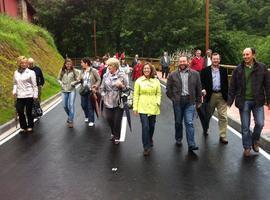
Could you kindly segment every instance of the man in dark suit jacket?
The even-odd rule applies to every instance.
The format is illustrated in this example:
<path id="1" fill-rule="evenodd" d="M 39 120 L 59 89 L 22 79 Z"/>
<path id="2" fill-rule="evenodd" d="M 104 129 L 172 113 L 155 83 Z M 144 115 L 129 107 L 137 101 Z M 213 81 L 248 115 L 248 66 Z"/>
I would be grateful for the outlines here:
<path id="1" fill-rule="evenodd" d="M 137 53 L 134 58 L 134 61 L 133 59 L 131 66 L 133 70 L 135 66 L 138 62 L 138 59 L 139 57 Z"/>
<path id="2" fill-rule="evenodd" d="M 204 58 L 204 66 L 205 68 L 211 66 L 212 64 L 211 58 L 212 56 L 212 50 L 210 49 L 209 48 L 206 52 L 206 54 Z"/>
<path id="3" fill-rule="evenodd" d="M 179 59 L 179 65 L 178 69 L 171 73 L 168 78 L 167 82 L 166 93 L 173 103 L 173 107 L 175 119 L 175 139 L 177 145 L 181 145 L 183 137 L 183 118 L 185 124 L 187 140 L 189 151 L 199 150 L 195 143 L 194 135 L 195 131 L 193 124 L 194 113 L 195 111 L 195 107 L 200 107 L 201 103 L 201 84 L 200 77 L 199 73 L 189 68 L 188 61 L 186 56 L 181 56 Z"/>
<path id="4" fill-rule="evenodd" d="M 167 79 L 169 73 L 170 61 L 170 57 L 169 57 L 167 52 L 164 52 L 164 56 L 160 58 L 162 59 L 160 61 L 162 68 L 162 79 L 164 76 L 165 74 L 165 79 Z"/>
<path id="5" fill-rule="evenodd" d="M 227 107 L 228 85 L 228 77 L 227 70 L 220 66 L 220 55 L 217 53 L 213 53 L 211 60 L 212 60 L 212 65 L 202 70 L 201 74 L 202 92 L 204 96 L 205 102 L 208 108 L 207 111 L 207 120 L 206 130 L 204 130 L 205 135 L 208 135 L 207 130 L 209 126 L 209 121 L 215 110 L 217 108 L 219 122 L 218 122 L 220 134 L 220 142 L 224 144 L 228 144 L 227 135 Z"/>

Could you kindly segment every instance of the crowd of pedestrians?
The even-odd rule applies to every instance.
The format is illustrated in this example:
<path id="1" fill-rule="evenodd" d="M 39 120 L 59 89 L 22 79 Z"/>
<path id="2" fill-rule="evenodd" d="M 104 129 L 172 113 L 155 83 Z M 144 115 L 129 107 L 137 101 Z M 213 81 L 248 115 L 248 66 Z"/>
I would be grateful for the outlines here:
<path id="1" fill-rule="evenodd" d="M 181 147 L 183 138 L 183 127 L 185 126 L 186 138 L 189 152 L 199 150 L 195 140 L 195 131 L 193 123 L 196 110 L 200 118 L 204 135 L 208 136 L 209 123 L 214 112 L 217 108 L 219 132 L 219 140 L 221 144 L 228 144 L 227 131 L 227 110 L 234 102 L 240 113 L 242 138 L 245 157 L 250 155 L 250 150 L 259 151 L 258 141 L 264 124 L 264 111 L 263 107 L 266 103 L 270 110 L 270 75 L 265 64 L 257 62 L 255 48 L 246 48 L 243 52 L 243 62 L 234 70 L 229 86 L 227 70 L 220 66 L 221 58 L 220 54 L 207 50 L 205 58 L 201 57 L 201 50 L 196 50 L 194 58 L 190 58 L 185 55 L 180 55 L 176 71 L 170 72 L 171 59 L 165 51 L 160 61 L 162 72 L 162 77 L 167 79 L 166 95 L 172 101 L 175 123 L 175 144 Z M 160 114 L 161 96 L 161 90 L 160 83 L 156 75 L 156 68 L 149 62 L 141 62 L 137 54 L 129 67 L 123 54 L 112 57 L 106 55 L 102 57 L 102 61 L 97 60 L 93 61 L 86 57 L 80 60 L 82 69 L 79 71 L 74 68 L 72 60 L 67 58 L 61 68 L 57 79 L 61 86 L 63 107 L 67 117 L 67 126 L 72 129 L 74 125 L 76 90 L 76 85 L 79 85 L 79 93 L 81 97 L 81 106 L 85 117 L 85 121 L 92 128 L 95 124 L 95 117 L 99 112 L 99 107 L 103 108 L 105 117 L 111 130 L 110 140 L 115 144 L 119 144 L 121 125 L 124 109 L 121 93 L 131 87 L 130 80 L 134 81 L 133 104 L 134 116 L 140 117 L 142 131 L 143 156 L 149 156 L 154 143 L 153 139 L 156 121 L 156 116 Z M 14 74 L 14 81 L 13 94 L 16 98 L 16 107 L 22 132 L 29 132 L 33 130 L 34 123 L 31 113 L 33 101 L 40 98 L 44 79 L 41 69 L 34 65 L 34 59 L 20 56 L 17 61 L 18 68 Z M 253 113 L 255 125 L 253 131 L 250 130 L 251 111 Z M 26 117 L 23 111 L 26 110 Z"/>

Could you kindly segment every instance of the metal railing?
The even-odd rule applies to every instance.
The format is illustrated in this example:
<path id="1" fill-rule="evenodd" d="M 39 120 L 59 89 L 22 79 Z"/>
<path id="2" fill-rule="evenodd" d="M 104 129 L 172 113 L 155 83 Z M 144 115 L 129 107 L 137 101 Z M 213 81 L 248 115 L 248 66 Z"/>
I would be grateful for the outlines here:
<path id="1" fill-rule="evenodd" d="M 140 57 L 139 59 L 142 63 L 149 62 L 150 62 L 155 66 L 156 70 L 161 71 L 161 69 L 160 58 L 156 58 Z M 229 78 L 231 77 L 233 70 L 237 67 L 233 65 L 226 65 L 222 64 L 220 65 L 224 67 L 228 70 L 227 71 Z M 71 58 L 73 62 L 74 66 L 76 66 L 76 68 L 80 68 L 81 60 L 81 58 Z M 178 62 L 177 60 L 171 60 L 170 69 L 170 71 L 174 71 L 177 68 Z M 125 57 L 125 59 L 130 66 L 134 58 L 132 57 Z M 93 57 L 92 59 L 94 59 Z"/>

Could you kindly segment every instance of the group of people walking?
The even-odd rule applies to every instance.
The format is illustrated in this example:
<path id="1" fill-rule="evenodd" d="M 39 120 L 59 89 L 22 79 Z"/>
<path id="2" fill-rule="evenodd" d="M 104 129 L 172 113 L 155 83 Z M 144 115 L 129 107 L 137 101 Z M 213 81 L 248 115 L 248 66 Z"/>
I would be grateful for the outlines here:
<path id="1" fill-rule="evenodd" d="M 252 148 L 256 153 L 260 150 L 258 143 L 264 123 L 264 106 L 266 102 L 270 110 L 270 75 L 265 64 L 257 62 L 255 48 L 246 48 L 243 52 L 243 62 L 234 70 L 229 87 L 227 70 L 220 65 L 221 58 L 220 54 L 207 51 L 207 59 L 201 60 L 201 51 L 197 50 L 196 55 L 191 62 L 187 56 L 180 55 L 178 68 L 169 74 L 165 64 L 171 62 L 166 52 L 162 61 L 163 76 L 167 79 L 166 95 L 172 101 L 175 121 L 175 137 L 176 145 L 181 146 L 183 138 L 183 120 L 185 126 L 186 138 L 189 151 L 199 150 L 195 140 L 195 131 L 193 123 L 196 109 L 200 118 L 204 135 L 207 136 L 211 117 L 216 109 L 218 114 L 219 140 L 222 144 L 228 144 L 227 131 L 227 106 L 231 106 L 234 102 L 240 113 L 244 156 L 249 156 Z M 126 69 L 120 69 L 123 64 L 116 58 L 105 58 L 101 72 L 92 67 L 92 61 L 88 58 L 82 58 L 81 63 L 82 68 L 80 72 L 74 68 L 72 60 L 66 59 L 58 75 L 58 80 L 62 90 L 62 100 L 64 109 L 67 115 L 67 126 L 73 128 L 74 124 L 76 89 L 76 85 L 80 85 L 79 91 L 81 98 L 81 106 L 85 117 L 84 121 L 91 127 L 95 125 L 95 117 L 97 98 L 101 96 L 107 121 L 111 130 L 111 141 L 115 144 L 119 144 L 121 125 L 124 109 L 121 99 L 121 92 L 129 88 L 128 73 Z M 134 85 L 133 102 L 134 115 L 140 117 L 142 131 L 143 155 L 149 156 L 154 143 L 154 133 L 156 121 L 156 116 L 160 114 L 161 96 L 161 90 L 160 83 L 156 75 L 155 67 L 150 63 L 141 64 L 140 71 L 141 76 L 136 78 Z M 14 75 L 14 86 L 13 93 L 17 99 L 16 107 L 19 114 L 20 124 L 23 131 L 32 131 L 34 124 L 31 115 L 31 106 L 34 99 L 38 98 L 38 92 L 37 81 L 42 86 L 45 79 L 38 81 L 34 72 L 28 69 L 29 61 L 24 57 L 18 57 L 18 68 Z M 250 122 L 251 112 L 253 113 L 255 124 L 253 131 L 250 130 Z M 26 106 L 27 123 L 24 114 L 24 108 Z"/>
<path id="2" fill-rule="evenodd" d="M 265 64 L 261 63 L 256 60 L 256 53 L 254 48 L 247 48 L 243 50 L 243 62 L 236 67 L 231 78 L 229 87 L 227 70 L 220 66 L 221 56 L 217 53 L 212 53 L 208 51 L 211 55 L 210 66 L 204 67 L 203 59 L 200 57 L 201 51 L 197 49 L 196 54 L 189 66 L 187 57 L 181 56 L 179 60 L 179 68 L 170 74 L 167 81 L 167 96 L 172 100 L 175 118 L 175 136 L 176 144 L 180 145 L 182 140 L 183 127 L 182 123 L 183 119 L 186 127 L 186 136 L 189 150 L 198 150 L 194 140 L 194 134 L 193 119 L 196 106 L 201 122 L 204 135 L 208 136 L 209 120 L 217 108 L 220 143 L 228 144 L 227 133 L 227 126 L 228 122 L 227 115 L 227 107 L 232 105 L 235 101 L 235 106 L 239 109 L 241 124 L 242 141 L 244 150 L 243 152 L 244 156 L 249 156 L 252 148 L 255 152 L 259 152 L 259 140 L 264 124 L 264 106 L 266 103 L 270 110 L 270 74 Z M 254 117 L 255 126 L 252 132 L 250 129 L 251 111 Z"/>

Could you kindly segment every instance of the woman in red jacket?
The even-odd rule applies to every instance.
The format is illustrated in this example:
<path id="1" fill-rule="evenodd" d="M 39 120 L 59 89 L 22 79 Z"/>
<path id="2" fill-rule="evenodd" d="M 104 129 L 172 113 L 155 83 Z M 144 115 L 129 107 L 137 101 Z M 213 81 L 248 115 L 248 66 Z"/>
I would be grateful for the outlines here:
<path id="1" fill-rule="evenodd" d="M 135 66 L 133 70 L 132 76 L 132 80 L 135 81 L 141 76 L 142 76 L 142 68 L 143 66 L 139 60 L 138 61 L 138 62 Z"/>

